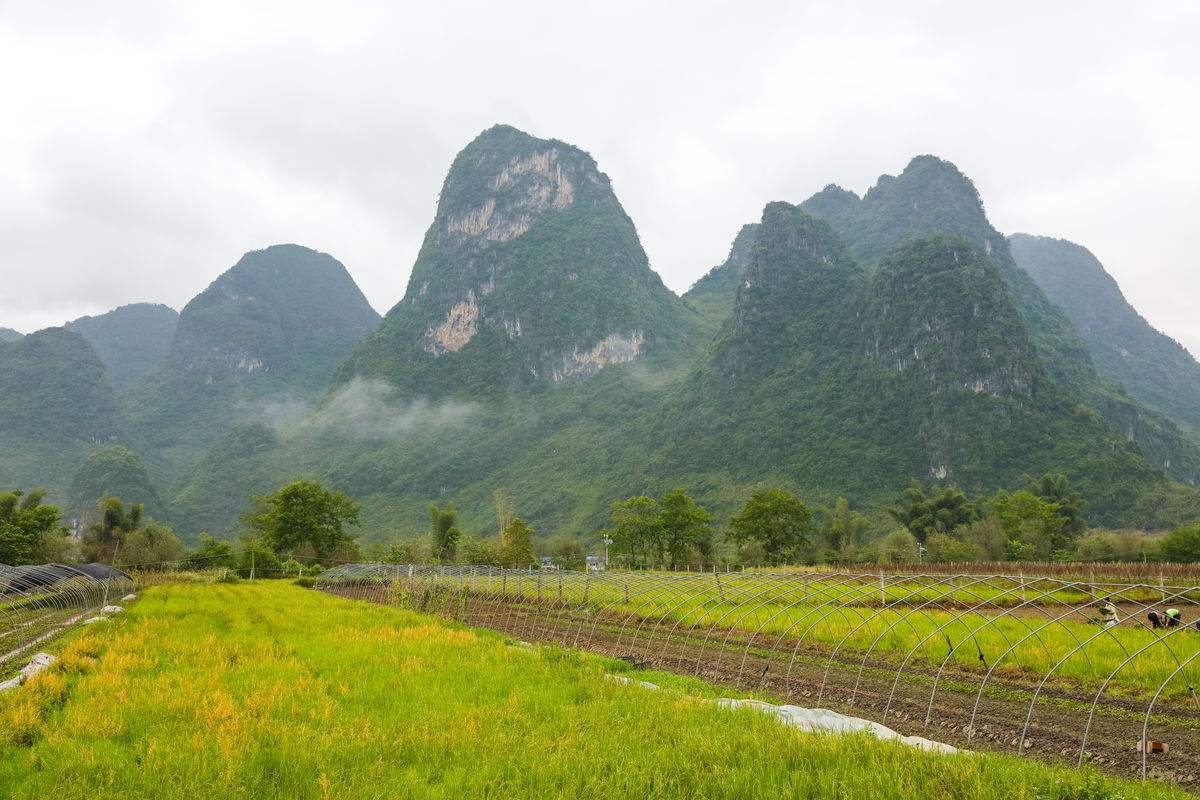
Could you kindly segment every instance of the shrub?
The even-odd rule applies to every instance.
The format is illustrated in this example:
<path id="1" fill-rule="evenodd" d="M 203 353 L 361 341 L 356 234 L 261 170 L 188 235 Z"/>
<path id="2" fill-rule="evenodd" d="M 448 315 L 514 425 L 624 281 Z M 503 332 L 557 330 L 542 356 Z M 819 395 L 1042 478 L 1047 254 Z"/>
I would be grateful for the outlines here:
<path id="1" fill-rule="evenodd" d="M 1200 561 L 1200 523 L 1194 526 L 1177 528 L 1166 535 L 1161 542 L 1160 549 L 1163 559 L 1171 562 L 1186 563 Z"/>
<path id="2" fill-rule="evenodd" d="M 304 588 L 313 588 L 316 582 L 314 577 L 303 576 L 293 580 L 293 584 Z"/>

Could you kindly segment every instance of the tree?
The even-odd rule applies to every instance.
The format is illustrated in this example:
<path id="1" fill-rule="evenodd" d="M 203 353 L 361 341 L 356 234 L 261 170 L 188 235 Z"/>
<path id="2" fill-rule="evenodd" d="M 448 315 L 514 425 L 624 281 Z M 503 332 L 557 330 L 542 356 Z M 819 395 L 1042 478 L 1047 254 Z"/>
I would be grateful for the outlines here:
<path id="1" fill-rule="evenodd" d="M 156 523 L 151 522 L 126 534 L 122 543 L 116 565 L 142 565 L 150 569 L 164 568 L 179 563 L 186 552 L 183 544 L 170 528 Z"/>
<path id="2" fill-rule="evenodd" d="M 424 564 L 427 559 L 427 543 L 419 539 L 406 539 L 397 541 L 389 547 L 387 553 L 383 559 L 384 563 L 399 564 Z"/>
<path id="3" fill-rule="evenodd" d="M 1082 498 L 1070 489 L 1067 477 L 1062 474 L 1046 474 L 1040 479 L 1026 478 L 1026 490 L 1035 495 L 1057 506 L 1057 513 L 1065 519 L 1064 532 L 1073 538 L 1083 533 L 1086 528 Z"/>
<path id="4" fill-rule="evenodd" d="M 889 534 L 879 541 L 877 560 L 879 564 L 906 564 L 918 562 L 920 556 L 918 543 L 914 535 L 908 529 L 899 529 Z"/>
<path id="5" fill-rule="evenodd" d="M 925 545 L 926 549 L 925 560 L 932 562 L 967 562 L 977 560 L 979 552 L 974 545 L 961 539 L 954 535 L 934 532 L 927 537 Z"/>
<path id="6" fill-rule="evenodd" d="M 837 550 L 861 544 L 869 527 L 869 521 L 866 516 L 850 508 L 847 499 L 838 496 L 832 509 L 822 509 L 824 521 L 822 532 L 830 549 Z"/>
<path id="7" fill-rule="evenodd" d="M 195 552 L 185 558 L 182 565 L 188 569 L 199 570 L 223 568 L 233 568 L 236 564 L 236 556 L 230 543 L 216 539 L 207 533 L 200 533 L 199 538 L 199 544 Z"/>
<path id="8" fill-rule="evenodd" d="M 532 539 L 534 531 L 520 519 L 513 517 L 502 533 L 500 551 L 502 565 L 516 568 L 529 566 L 535 564 L 537 560 L 534 553 Z"/>
<path id="9" fill-rule="evenodd" d="M 808 542 L 812 529 L 811 522 L 812 512 L 802 500 L 789 492 L 778 488 L 762 488 L 754 490 L 742 509 L 730 522 L 731 537 L 740 547 L 750 540 L 760 544 L 763 556 L 767 563 L 776 564 L 786 560 L 801 546 Z"/>
<path id="10" fill-rule="evenodd" d="M 299 479 L 287 484 L 274 493 L 252 498 L 256 507 L 246 517 L 247 526 L 274 552 L 290 554 L 307 546 L 319 561 L 327 559 L 340 547 L 352 543 L 354 537 L 346 531 L 346 527 L 358 525 L 360 507 L 355 501 L 339 491 L 326 490 L 318 481 Z"/>
<path id="11" fill-rule="evenodd" d="M 964 543 L 973 549 L 978 559 L 988 561 L 1001 561 L 1007 556 L 1007 537 L 1003 528 L 995 518 L 985 518 L 973 522 L 960 528 L 957 533 Z"/>
<path id="12" fill-rule="evenodd" d="M 34 490 L 23 496 L 19 490 L 0 494 L 0 563 L 12 565 L 32 563 L 38 555 L 48 549 L 49 541 L 62 539 L 65 534 L 60 525 L 61 516 L 56 506 L 41 503 L 46 493 L 42 490 Z"/>
<path id="13" fill-rule="evenodd" d="M 500 566 L 503 562 L 500 550 L 499 540 L 488 540 L 475 536 L 466 536 L 459 542 L 457 555 L 459 562 L 466 564 Z"/>
<path id="14" fill-rule="evenodd" d="M 673 566 L 686 560 L 693 548 L 707 537 L 711 537 L 711 515 L 681 488 L 677 488 L 662 495 L 658 502 L 658 528 L 661 532 L 662 539 L 661 546 Z"/>
<path id="15" fill-rule="evenodd" d="M 614 502 L 610 516 L 612 528 L 601 533 L 612 538 L 612 549 L 615 555 L 626 560 L 630 566 L 643 566 L 661 562 L 662 544 L 662 533 L 659 522 L 658 505 L 654 499 L 646 496 L 637 496 Z"/>
<path id="16" fill-rule="evenodd" d="M 888 513 L 912 533 L 922 545 L 928 534 L 934 532 L 949 533 L 961 525 L 967 524 L 978 518 L 977 510 L 962 491 L 952 486 L 934 485 L 927 496 L 918 481 L 914 478 L 896 505 L 888 509 Z"/>
<path id="17" fill-rule="evenodd" d="M 266 541 L 256 538 L 247 538 L 242 541 L 241 548 L 237 554 L 235 566 L 239 575 L 243 577 L 270 577 L 279 575 L 283 570 L 283 563 L 274 550 Z"/>
<path id="18" fill-rule="evenodd" d="M 105 497 L 100 502 L 98 508 L 98 519 L 89 526 L 82 539 L 83 554 L 88 561 L 112 564 L 126 535 L 138 529 L 141 525 L 143 509 L 142 504 L 133 504 L 127 509 L 122 501 L 115 497 Z"/>
<path id="19" fill-rule="evenodd" d="M 561 537 L 552 542 L 550 549 L 550 554 L 553 562 L 559 569 L 581 571 L 586 567 L 586 554 L 581 544 L 573 538 Z"/>
<path id="20" fill-rule="evenodd" d="M 1200 524 L 1177 528 L 1168 533 L 1161 541 L 1160 550 L 1162 558 L 1167 561 L 1181 563 L 1188 563 L 1200 561 Z"/>
<path id="21" fill-rule="evenodd" d="M 1013 560 L 1045 559 L 1066 549 L 1072 541 L 1066 534 L 1067 519 L 1058 513 L 1057 505 L 1025 490 L 1010 493 L 1002 490 L 991 499 L 990 504 L 993 515 L 1004 531 L 1008 542 L 1008 556 Z"/>
<path id="22" fill-rule="evenodd" d="M 452 563 L 455 558 L 458 544 L 461 534 L 457 526 L 458 515 L 451 501 L 444 508 L 440 508 L 435 504 L 430 504 L 428 508 L 430 514 L 431 524 L 432 556 L 437 563 Z"/>

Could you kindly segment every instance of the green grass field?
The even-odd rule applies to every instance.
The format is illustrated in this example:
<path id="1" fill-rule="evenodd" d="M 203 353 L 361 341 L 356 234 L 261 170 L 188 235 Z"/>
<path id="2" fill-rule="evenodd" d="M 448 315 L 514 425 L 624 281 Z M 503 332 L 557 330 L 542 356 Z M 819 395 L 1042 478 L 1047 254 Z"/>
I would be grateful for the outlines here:
<path id="1" fill-rule="evenodd" d="M 719 710 L 683 683 L 656 693 L 604 679 L 611 663 L 561 649 L 515 647 L 497 635 L 467 630 L 395 608 L 351 602 L 279 583 L 153 587 L 119 619 L 75 633 L 63 646 L 60 666 L 0 698 L 0 793 L 7 798 L 341 798 L 758 797 L 1033 798 L 1186 797 L 1163 786 L 1125 782 L 996 755 L 941 756 L 867 738 L 801 735 L 756 712 Z"/>
<path id="2" fill-rule="evenodd" d="M 893 657 L 898 663 L 908 656 L 911 665 L 938 668 L 949 655 L 948 641 L 955 645 L 951 663 L 970 670 L 978 669 L 980 652 L 988 665 L 997 664 L 996 675 L 1036 681 L 1053 668 L 1053 684 L 1093 692 L 1112 674 L 1107 695 L 1148 699 L 1166 680 L 1165 697 L 1190 697 L 1189 688 L 1200 681 L 1200 657 L 1189 661 L 1200 649 L 1200 632 L 1176 629 L 1168 641 L 1145 625 L 1140 613 L 1108 632 L 1089 621 L 1099 616 L 1085 595 L 1064 599 L 1046 585 L 1023 592 L 1014 586 L 1003 590 L 967 581 L 934 588 L 920 585 L 890 585 L 884 590 L 866 580 L 763 583 L 763 579 L 745 575 L 722 576 L 719 590 L 713 576 L 649 577 L 642 573 L 628 573 L 628 591 L 615 573 L 609 581 L 593 580 L 586 584 L 574 573 L 559 587 L 559 574 L 532 574 L 506 577 L 471 575 L 415 580 L 411 586 L 480 593 L 538 604 L 548 619 L 563 611 L 601 611 L 630 637 L 641 627 L 670 626 L 670 635 L 736 629 L 762 646 L 799 641 L 804 648 Z M 996 618 L 1024 596 L 1032 603 L 1019 615 Z M 725 634 L 717 633 L 711 646 L 718 649 Z M 410 585 L 402 580 L 395 585 L 402 594 Z M 1125 591 L 1112 595 L 1120 602 L 1128 601 Z M 1174 599 L 1192 615 L 1195 608 Z M 379 591 L 386 591 L 387 582 L 378 580 Z M 468 599 L 449 601 L 452 605 L 472 602 Z"/>

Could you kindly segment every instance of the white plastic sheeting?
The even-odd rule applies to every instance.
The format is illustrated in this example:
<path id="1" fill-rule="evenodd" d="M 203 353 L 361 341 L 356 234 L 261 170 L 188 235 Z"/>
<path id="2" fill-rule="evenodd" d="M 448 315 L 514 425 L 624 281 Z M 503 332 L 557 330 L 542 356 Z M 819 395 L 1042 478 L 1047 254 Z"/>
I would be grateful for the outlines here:
<path id="1" fill-rule="evenodd" d="M 808 733 L 848 734 L 866 732 L 882 740 L 892 740 L 927 751 L 946 753 L 960 752 L 956 747 L 917 736 L 905 736 L 879 723 L 825 709 L 813 709 L 790 705 L 777 705 L 753 699 L 721 698 L 715 701 L 720 707 L 733 709 L 740 708 L 751 708 L 774 716 L 786 725 Z M 623 675 L 609 674 L 610 679 L 619 683 L 655 690 L 660 688 L 657 684 L 634 679 Z"/>

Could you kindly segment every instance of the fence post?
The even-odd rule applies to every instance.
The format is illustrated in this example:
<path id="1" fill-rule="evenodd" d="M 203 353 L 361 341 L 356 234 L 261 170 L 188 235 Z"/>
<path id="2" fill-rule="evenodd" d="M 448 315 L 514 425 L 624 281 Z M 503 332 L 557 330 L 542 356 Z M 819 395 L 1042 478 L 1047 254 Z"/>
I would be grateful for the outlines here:
<path id="1" fill-rule="evenodd" d="M 721 584 L 719 572 L 716 563 L 713 566 L 713 571 L 714 577 L 720 600 L 725 602 L 725 597 L 722 584 Z"/>
<path id="2" fill-rule="evenodd" d="M 879 574 L 880 588 L 881 607 L 886 608 L 887 606 L 887 599 L 886 594 L 884 572 L 881 567 Z"/>
<path id="3" fill-rule="evenodd" d="M 1026 596 L 1026 584 L 1025 580 L 1022 569 L 1019 573 L 1020 584 L 1022 604 L 1025 604 L 1027 599 Z"/>

